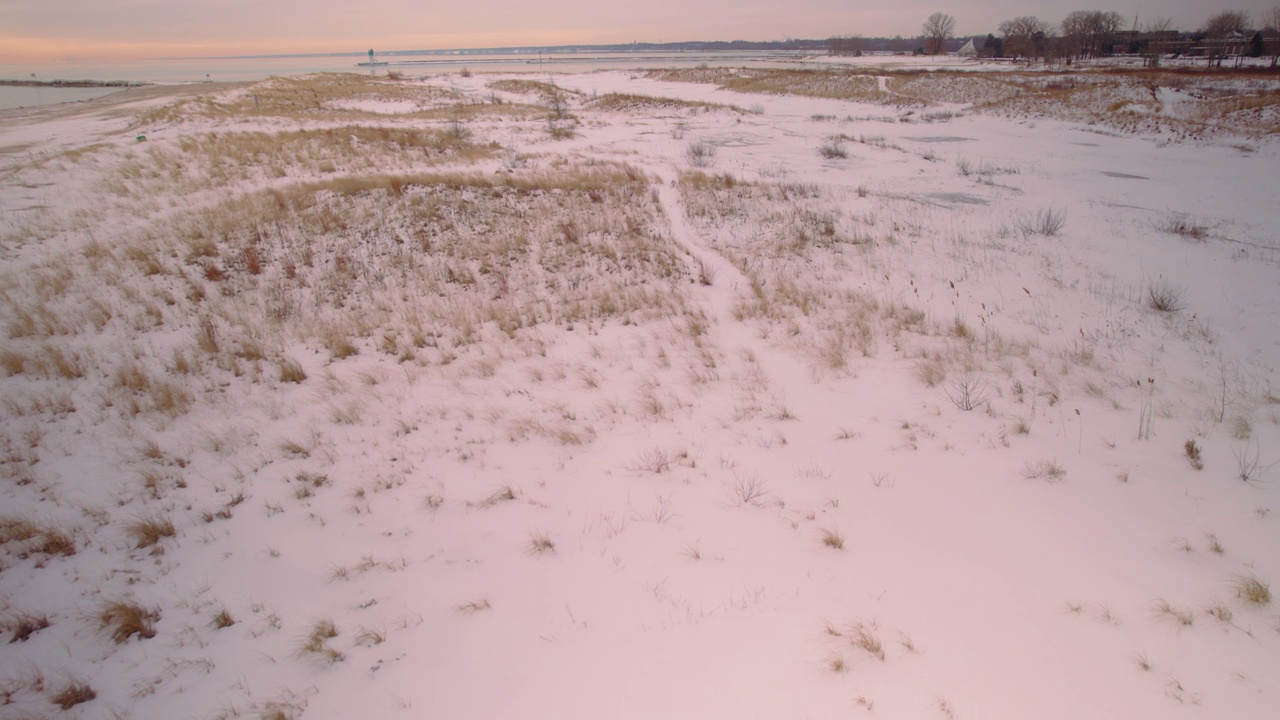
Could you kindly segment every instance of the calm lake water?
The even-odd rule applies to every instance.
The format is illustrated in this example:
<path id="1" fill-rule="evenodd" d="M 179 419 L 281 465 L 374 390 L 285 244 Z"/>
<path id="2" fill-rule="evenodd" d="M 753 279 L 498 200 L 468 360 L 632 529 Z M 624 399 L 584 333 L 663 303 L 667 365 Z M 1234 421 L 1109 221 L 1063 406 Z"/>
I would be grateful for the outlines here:
<path id="1" fill-rule="evenodd" d="M 379 53 L 375 60 L 388 63 L 374 68 L 357 66 L 369 60 L 365 53 L 233 58 L 188 58 L 112 61 L 72 60 L 26 64 L 9 62 L 0 64 L 0 80 L 66 80 L 169 82 L 260 80 L 275 75 L 292 75 L 314 72 L 383 72 L 394 69 L 407 75 L 457 71 L 464 67 L 477 71 L 514 72 L 522 71 L 581 72 L 607 68 L 634 68 L 741 65 L 757 66 L 785 64 L 802 56 L 798 54 L 731 51 L 725 52 L 539 53 L 535 50 L 524 50 L 519 53 L 487 54 L 465 51 L 433 53 Z"/>
<path id="2" fill-rule="evenodd" d="M 393 71 L 409 76 L 454 72 L 466 69 L 476 72 L 524 72 L 565 73 L 588 72 L 601 69 L 641 69 L 710 66 L 788 67 L 803 56 L 797 53 L 728 51 L 720 52 L 553 53 L 524 50 L 518 53 L 487 54 L 467 51 L 424 53 L 381 53 L 376 56 L 377 66 L 359 66 L 368 61 L 367 53 L 229 58 L 186 58 L 113 61 L 72 60 L 36 63 L 0 63 L 0 80 L 75 81 L 79 80 L 166 83 L 209 81 L 247 81 L 317 72 L 354 72 L 377 75 Z M 114 90 L 106 88 L 32 88 L 0 85 L 0 109 L 99 97 Z"/>
<path id="3" fill-rule="evenodd" d="M 103 96 L 119 90 L 121 88 L 72 88 L 17 86 L 0 86 L 0 110 L 90 99 Z"/>

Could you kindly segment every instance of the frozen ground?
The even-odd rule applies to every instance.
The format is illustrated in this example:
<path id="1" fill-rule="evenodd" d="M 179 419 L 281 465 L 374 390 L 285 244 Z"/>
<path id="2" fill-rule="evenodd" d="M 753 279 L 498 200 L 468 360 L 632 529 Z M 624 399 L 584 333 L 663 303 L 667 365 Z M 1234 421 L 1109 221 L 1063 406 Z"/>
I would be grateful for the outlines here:
<path id="1" fill-rule="evenodd" d="M 76 107 L 0 113 L 0 343 L 0 622 L 14 641 L 0 646 L 0 717 L 539 718 L 1266 718 L 1280 703 L 1280 610 L 1268 586 L 1280 573 L 1279 471 L 1280 255 L 1274 187 L 1276 80 L 1258 76 L 818 73 L 708 70 L 559 76 L 453 76 L 399 80 L 322 76 L 117 98 Z"/>

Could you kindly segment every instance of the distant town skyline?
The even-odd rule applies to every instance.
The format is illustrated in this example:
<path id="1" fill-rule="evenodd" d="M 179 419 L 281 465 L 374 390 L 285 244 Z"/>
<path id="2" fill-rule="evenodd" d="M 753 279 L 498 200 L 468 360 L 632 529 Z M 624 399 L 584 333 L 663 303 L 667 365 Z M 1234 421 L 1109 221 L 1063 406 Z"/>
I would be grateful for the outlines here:
<path id="1" fill-rule="evenodd" d="M 1141 27 L 1158 18 L 1170 19 L 1174 28 L 1190 32 L 1220 10 L 1245 11 L 1256 25 L 1280 0 L 1228 0 L 1225 7 L 1206 0 L 1126 0 L 1112 5 L 1071 0 L 978 0 L 960 5 L 932 0 L 901 0 L 891 3 L 856 0 L 797 0 L 784 4 L 775 0 L 652 0 L 642 3 L 613 0 L 561 0 L 543 4 L 512 0 L 476 0 L 442 6 L 415 0 L 269 0 L 6 0 L 0 4 L 0 61 L 22 60 L 200 56 L 391 50 L 729 40 L 767 41 L 852 35 L 918 38 L 925 18 L 938 11 L 956 18 L 956 38 L 996 33 L 1002 21 L 1029 14 L 1055 23 L 1074 10 L 1112 10 Z"/>

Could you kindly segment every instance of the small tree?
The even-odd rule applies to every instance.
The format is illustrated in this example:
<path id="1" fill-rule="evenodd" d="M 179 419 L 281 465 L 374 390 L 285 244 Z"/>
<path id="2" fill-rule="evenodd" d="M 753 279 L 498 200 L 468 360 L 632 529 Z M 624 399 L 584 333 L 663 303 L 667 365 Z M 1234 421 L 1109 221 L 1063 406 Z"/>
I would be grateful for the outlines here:
<path id="1" fill-rule="evenodd" d="M 1004 39 L 1004 51 L 1016 57 L 1042 57 L 1047 49 L 1047 43 L 1055 29 L 1053 25 L 1034 16 L 1024 16 L 1002 22 L 999 27 L 1000 34 Z"/>
<path id="2" fill-rule="evenodd" d="M 1004 44 L 1003 39 L 999 38 L 992 34 L 988 34 L 985 41 L 981 54 L 983 57 L 998 58 L 1004 57 Z"/>
<path id="3" fill-rule="evenodd" d="M 923 33 L 926 41 L 925 46 L 929 54 L 937 55 L 944 49 L 946 41 L 954 34 L 956 25 L 955 20 L 952 16 L 939 12 L 931 15 L 923 25 Z"/>
<path id="4" fill-rule="evenodd" d="M 1268 34 L 1263 40 L 1263 53 L 1271 56 L 1271 67 L 1275 68 L 1280 57 L 1280 6 L 1276 6 L 1263 16 L 1264 29 Z"/>
<path id="5" fill-rule="evenodd" d="M 1209 18 L 1202 29 L 1206 38 L 1220 42 L 1210 44 L 1209 63 L 1210 67 L 1216 63 L 1219 67 L 1226 55 L 1234 53 L 1239 56 L 1244 49 L 1243 41 L 1238 47 L 1228 39 L 1235 35 L 1243 36 L 1249 26 L 1249 21 L 1246 13 L 1235 11 L 1223 11 Z"/>
<path id="6" fill-rule="evenodd" d="M 1223 11 L 1209 18 L 1202 29 L 1206 36 L 1210 38 L 1224 38 L 1234 32 L 1244 33 L 1249 25 L 1247 14 L 1243 12 L 1231 11 Z"/>

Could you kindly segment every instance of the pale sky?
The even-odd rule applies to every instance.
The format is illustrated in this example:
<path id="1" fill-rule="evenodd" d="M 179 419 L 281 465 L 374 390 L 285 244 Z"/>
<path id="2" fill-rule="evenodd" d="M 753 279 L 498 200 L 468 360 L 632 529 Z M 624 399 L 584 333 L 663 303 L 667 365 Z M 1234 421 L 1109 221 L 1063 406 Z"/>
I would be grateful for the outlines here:
<path id="1" fill-rule="evenodd" d="M 994 33 L 1002 20 L 1030 14 L 1055 23 L 1074 9 L 1114 10 L 1131 21 L 1137 11 L 1140 25 L 1158 16 L 1172 19 L 1176 28 L 1193 31 L 1211 15 L 1224 9 L 1244 11 L 1256 21 L 1280 0 L 1139 0 L 1119 0 L 1113 5 L 1066 0 L 973 0 L 964 4 L 935 0 L 513 0 L 187 0 L 0 0 L 0 60 L 30 60 L 361 51 L 370 48 L 389 50 L 704 40 L 775 40 L 846 35 L 914 37 L 920 35 L 922 22 L 934 11 L 955 16 L 958 36 Z"/>

